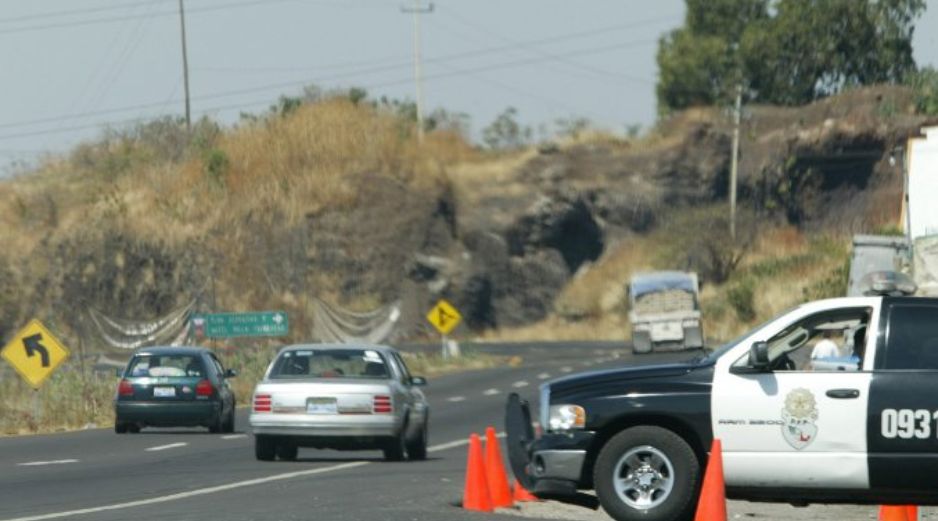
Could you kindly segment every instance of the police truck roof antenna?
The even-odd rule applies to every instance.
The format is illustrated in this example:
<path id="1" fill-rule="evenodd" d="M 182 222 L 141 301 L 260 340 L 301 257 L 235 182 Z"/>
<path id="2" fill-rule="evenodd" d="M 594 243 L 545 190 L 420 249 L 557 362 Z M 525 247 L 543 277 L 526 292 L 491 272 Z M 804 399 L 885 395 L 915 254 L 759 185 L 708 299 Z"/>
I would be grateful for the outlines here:
<path id="1" fill-rule="evenodd" d="M 417 135 L 418 142 L 422 144 L 424 131 L 423 124 L 423 111 L 421 66 L 420 47 L 420 29 L 419 22 L 421 13 L 432 13 L 435 5 L 431 2 L 424 6 L 421 5 L 421 0 L 414 0 L 412 7 L 402 6 L 401 11 L 405 13 L 412 13 L 414 21 L 414 67 L 415 85 L 416 91 L 415 96 Z"/>

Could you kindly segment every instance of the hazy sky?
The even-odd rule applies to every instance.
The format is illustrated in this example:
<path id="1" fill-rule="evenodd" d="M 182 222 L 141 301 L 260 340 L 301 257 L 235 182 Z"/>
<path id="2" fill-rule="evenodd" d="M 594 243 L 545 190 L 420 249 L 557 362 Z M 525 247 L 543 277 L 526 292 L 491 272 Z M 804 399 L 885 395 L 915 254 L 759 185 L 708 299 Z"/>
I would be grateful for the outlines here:
<path id="1" fill-rule="evenodd" d="M 659 35 L 682 24 L 684 0 L 436 0 L 433 13 L 421 17 L 425 83 L 425 105 L 469 114 L 475 134 L 507 106 L 515 106 L 523 123 L 535 125 L 573 116 L 587 117 L 605 128 L 621 131 L 631 124 L 650 125 L 654 120 L 655 49 Z M 42 152 L 57 152 L 98 134 L 103 125 L 168 113 L 183 114 L 182 73 L 177 0 L 0 0 L 0 75 L 3 95 L 0 99 L 0 165 L 34 158 Z M 413 98 L 412 56 L 413 17 L 400 11 L 405 0 L 186 0 L 189 55 L 194 115 L 208 114 L 230 123 L 242 111 L 261 111 L 283 93 L 298 93 L 303 85 L 316 84 L 325 88 L 363 86 L 374 96 Z M 938 65 L 938 6 L 933 6 L 916 25 L 915 56 L 920 65 Z"/>

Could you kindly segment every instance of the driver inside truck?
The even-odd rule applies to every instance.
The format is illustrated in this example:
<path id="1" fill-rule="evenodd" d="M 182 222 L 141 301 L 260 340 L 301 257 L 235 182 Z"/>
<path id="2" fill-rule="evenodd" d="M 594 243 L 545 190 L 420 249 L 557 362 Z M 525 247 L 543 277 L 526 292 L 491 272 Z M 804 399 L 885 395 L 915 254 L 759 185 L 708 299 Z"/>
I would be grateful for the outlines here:
<path id="1" fill-rule="evenodd" d="M 836 342 L 833 339 L 833 330 L 829 329 L 824 329 L 822 332 L 822 339 L 817 342 L 814 347 L 810 356 L 811 361 L 824 358 L 833 358 L 841 356 L 840 349 Z"/>

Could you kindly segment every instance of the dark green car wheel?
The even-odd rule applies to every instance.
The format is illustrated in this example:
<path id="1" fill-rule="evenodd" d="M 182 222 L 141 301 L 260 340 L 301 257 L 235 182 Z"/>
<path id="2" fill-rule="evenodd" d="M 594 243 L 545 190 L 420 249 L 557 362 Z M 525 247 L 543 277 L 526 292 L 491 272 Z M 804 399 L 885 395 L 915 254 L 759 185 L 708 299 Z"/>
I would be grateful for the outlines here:
<path id="1" fill-rule="evenodd" d="M 235 409 L 233 405 L 229 414 L 228 414 L 223 427 L 222 432 L 227 433 L 231 433 L 235 432 Z"/>

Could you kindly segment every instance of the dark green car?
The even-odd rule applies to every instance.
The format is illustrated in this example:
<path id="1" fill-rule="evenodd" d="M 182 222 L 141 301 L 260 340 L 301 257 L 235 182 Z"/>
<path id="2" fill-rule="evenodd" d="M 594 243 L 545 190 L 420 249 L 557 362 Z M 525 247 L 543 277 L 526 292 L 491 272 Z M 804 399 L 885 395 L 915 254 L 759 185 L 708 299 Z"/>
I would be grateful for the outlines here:
<path id="1" fill-rule="evenodd" d="M 134 433 L 145 427 L 204 426 L 214 433 L 229 433 L 234 431 L 235 421 L 235 397 L 227 381 L 237 374 L 231 370 L 225 370 L 216 356 L 208 349 L 197 347 L 153 347 L 141 349 L 134 353 L 122 375 L 115 400 L 115 432 L 122 434 L 128 432 Z"/>

